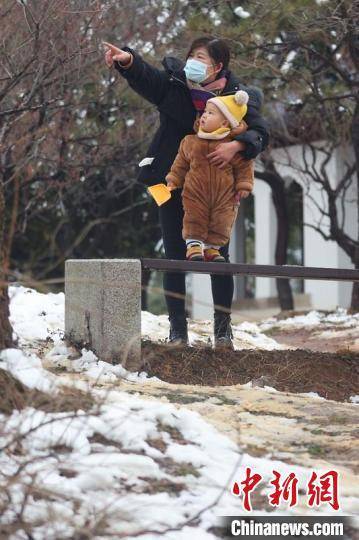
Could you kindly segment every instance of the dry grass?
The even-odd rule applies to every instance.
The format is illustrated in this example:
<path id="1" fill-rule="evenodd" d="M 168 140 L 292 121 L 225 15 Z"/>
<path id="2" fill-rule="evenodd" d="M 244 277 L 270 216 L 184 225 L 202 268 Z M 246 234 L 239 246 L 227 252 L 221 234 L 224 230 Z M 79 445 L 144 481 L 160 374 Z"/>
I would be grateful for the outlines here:
<path id="1" fill-rule="evenodd" d="M 327 399 L 346 401 L 352 396 L 358 393 L 359 383 L 359 354 L 347 351 L 338 353 L 314 352 L 306 349 L 266 351 L 257 349 L 233 351 L 216 351 L 208 347 L 176 347 L 144 341 L 143 346 L 143 367 L 149 374 L 169 383 L 212 386 L 245 384 L 251 381 L 258 386 L 269 385 L 281 391 L 298 393 L 315 392 Z"/>
<path id="2" fill-rule="evenodd" d="M 59 393 L 55 394 L 49 394 L 36 390 L 32 390 L 28 388 L 6 371 L 0 368 L 0 393 L 1 397 L 0 404 L 0 413 L 10 415 L 14 409 L 21 410 L 27 407 L 31 407 L 52 413 L 57 412 L 66 412 L 75 411 L 80 409 L 86 411 L 90 410 L 96 403 L 93 396 L 88 392 L 84 392 L 75 388 L 63 387 Z"/>

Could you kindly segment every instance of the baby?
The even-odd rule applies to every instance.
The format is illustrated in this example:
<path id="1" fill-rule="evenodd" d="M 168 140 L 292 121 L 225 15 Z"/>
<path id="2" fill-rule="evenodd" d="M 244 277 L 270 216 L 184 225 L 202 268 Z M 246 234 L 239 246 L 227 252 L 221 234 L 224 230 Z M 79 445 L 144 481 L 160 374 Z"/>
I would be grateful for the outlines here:
<path id="1" fill-rule="evenodd" d="M 198 133 L 186 136 L 182 141 L 176 158 L 166 178 L 169 189 L 183 188 L 182 195 L 184 214 L 182 235 L 187 245 L 186 258 L 192 261 L 204 261 L 225 262 L 224 258 L 218 250 L 229 241 L 231 230 L 236 218 L 240 197 L 246 197 L 252 191 L 254 178 L 254 160 L 245 160 L 239 153 L 222 169 L 210 164 L 207 157 L 220 142 L 227 142 L 247 128 L 243 118 L 247 111 L 248 94 L 242 90 L 230 95 L 208 99 L 205 110 L 200 119 Z"/>

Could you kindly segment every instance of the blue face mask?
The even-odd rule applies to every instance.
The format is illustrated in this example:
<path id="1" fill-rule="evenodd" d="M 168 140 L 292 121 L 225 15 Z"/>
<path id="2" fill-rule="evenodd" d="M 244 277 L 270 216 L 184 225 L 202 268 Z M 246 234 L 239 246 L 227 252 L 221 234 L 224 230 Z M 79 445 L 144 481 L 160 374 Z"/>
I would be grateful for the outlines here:
<path id="1" fill-rule="evenodd" d="M 207 77 L 207 65 L 202 62 L 195 59 L 189 58 L 186 63 L 184 69 L 187 79 L 194 82 L 200 83 L 204 81 Z"/>

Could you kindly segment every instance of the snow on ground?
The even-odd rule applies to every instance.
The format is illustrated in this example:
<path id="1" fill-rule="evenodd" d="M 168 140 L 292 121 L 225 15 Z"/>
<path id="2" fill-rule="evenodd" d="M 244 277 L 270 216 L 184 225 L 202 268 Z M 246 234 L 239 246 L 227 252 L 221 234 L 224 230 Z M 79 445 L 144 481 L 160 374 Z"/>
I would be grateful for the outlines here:
<path id="1" fill-rule="evenodd" d="M 72 413 L 49 413 L 29 407 L 21 411 L 14 410 L 11 416 L 0 415 L 0 504 L 6 504 L 0 522 L 4 524 L 18 521 L 17 516 L 22 511 L 22 520 L 28 522 L 33 539 L 72 538 L 81 531 L 90 530 L 94 538 L 108 535 L 120 538 L 132 533 L 141 540 L 153 540 L 159 537 L 154 531 L 179 528 L 183 530 L 168 531 L 163 537 L 169 540 L 181 540 L 192 536 L 199 540 L 212 540 L 216 538 L 209 530 L 216 522 L 216 515 L 235 515 L 242 512 L 241 501 L 229 492 L 234 480 L 242 481 L 246 466 L 263 476 L 260 493 L 268 494 L 272 470 L 279 470 L 284 477 L 295 471 L 300 488 L 304 490 L 310 475 L 309 470 L 272 459 L 270 455 L 258 458 L 245 454 L 233 442 L 210 425 L 196 412 L 158 401 L 149 401 L 122 391 L 120 386 L 113 386 L 109 392 L 93 387 L 91 391 L 102 403 L 89 412 L 79 410 Z M 123 376 L 141 385 L 147 374 L 130 374 L 120 366 L 113 366 L 100 360 L 90 351 L 83 349 L 79 357 L 63 340 L 64 294 L 44 294 L 22 287 L 10 287 L 11 321 L 22 350 L 4 350 L 0 356 L 0 368 L 8 371 L 27 386 L 55 395 L 62 390 L 56 376 L 47 370 L 47 366 L 61 366 L 76 372 L 84 372 L 94 379 L 115 380 Z M 262 334 L 260 325 L 244 323 L 233 328 L 237 346 L 279 348 L 275 341 Z M 143 335 L 160 340 L 167 337 L 168 319 L 143 313 Z M 210 330 L 210 322 L 191 321 L 190 341 L 206 340 Z M 346 497 L 342 502 L 342 514 L 354 513 L 355 498 Z M 290 511 L 299 515 L 315 513 L 302 503 Z M 29 537 L 26 532 L 12 534 L 13 540 Z M 330 507 L 326 505 L 320 511 L 330 514 Z M 190 520 L 198 515 L 198 524 Z M 281 513 L 288 513 L 285 505 Z M 344 318 L 343 313 L 333 316 Z"/>
<path id="2" fill-rule="evenodd" d="M 260 331 L 265 332 L 272 330 L 276 332 L 288 333 L 293 336 L 293 344 L 300 347 L 300 333 L 302 336 L 302 346 L 305 346 L 305 338 L 306 334 L 309 342 L 319 351 L 321 342 L 328 348 L 323 350 L 333 351 L 347 348 L 354 352 L 359 350 L 359 313 L 350 314 L 345 308 L 338 308 L 333 312 L 321 312 L 313 310 L 304 315 L 299 315 L 280 320 L 275 317 L 269 318 L 258 324 Z"/>
<path id="3" fill-rule="evenodd" d="M 274 317 L 267 319 L 259 324 L 259 330 L 264 331 L 274 327 L 286 328 L 295 326 L 299 328 L 304 327 L 322 326 L 329 327 L 353 328 L 358 327 L 359 331 L 359 313 L 352 314 L 348 314 L 346 309 L 338 307 L 336 311 L 328 314 L 314 310 L 311 311 L 305 315 L 300 315 L 287 318 L 282 320 L 278 320 Z"/>
<path id="4" fill-rule="evenodd" d="M 235 446 L 209 426 L 196 414 L 159 403 L 149 403 L 118 392 L 118 403 L 109 405 L 104 404 L 95 415 L 80 413 L 69 417 L 68 413 L 49 414 L 29 408 L 21 412 L 14 412 L 2 429 L 1 445 L 8 444 L 14 434 L 24 436 L 21 442 L 24 455 L 2 453 L 1 470 L 10 475 L 25 463 L 24 467 L 8 490 L 13 503 L 3 515 L 2 522 L 11 521 L 14 512 L 19 511 L 24 499 L 24 486 L 31 484 L 33 492 L 45 493 L 40 499 L 30 496 L 26 506 L 25 520 L 35 524 L 35 538 L 72 538 L 81 527 L 93 528 L 100 517 L 114 536 L 149 529 L 162 530 L 182 523 L 215 500 L 223 486 L 223 479 L 229 477 L 238 459 Z M 182 446 L 172 440 L 168 430 L 176 427 L 189 442 Z M 180 475 L 167 472 L 163 462 L 167 459 L 186 471 Z M 164 453 L 146 442 L 161 437 L 167 447 Z M 202 517 L 207 527 L 215 521 L 213 511 Z M 156 486 L 170 486 L 169 492 L 152 492 L 151 487 Z M 64 444 L 68 451 L 57 454 L 55 449 Z M 44 520 L 47 525 L 36 527 L 37 520 Z M 51 525 L 46 522 L 52 511 Z M 93 442 L 96 434 L 99 442 Z"/>
<path id="5" fill-rule="evenodd" d="M 64 340 L 64 294 L 43 294 L 29 288 L 12 286 L 10 290 L 10 320 L 21 348 L 28 353 L 35 353 L 39 346 L 46 349 L 44 356 L 43 364 L 46 368 L 51 366 L 66 369 L 70 371 L 86 373 L 87 377 L 97 381 L 103 381 L 110 382 L 122 378 L 134 381 L 143 381 L 147 378 L 145 373 L 138 374 L 130 373 L 120 365 L 115 366 L 98 358 L 93 352 L 82 349 L 81 356 L 75 355 L 75 350 L 67 346 Z M 239 349 L 260 348 L 269 350 L 286 348 L 286 346 L 278 344 L 275 340 L 265 335 L 257 324 L 245 322 L 238 325 L 233 325 L 234 343 L 235 348 Z M 147 312 L 142 312 L 142 335 L 144 339 L 163 341 L 168 337 L 169 327 L 169 321 L 167 315 L 157 316 Z M 206 343 L 213 338 L 213 323 L 209 321 L 194 321 L 190 321 L 189 334 L 190 343 Z M 37 362 L 36 355 L 28 360 L 34 370 Z M 44 346 L 46 339 L 50 344 Z"/>
<path id="6" fill-rule="evenodd" d="M 63 338 L 64 324 L 64 306 L 65 298 L 64 293 L 52 294 L 54 293 L 43 294 L 29 288 L 13 286 L 9 288 L 10 304 L 10 319 L 14 330 L 20 341 L 20 345 L 37 340 L 45 340 L 50 337 L 55 343 Z"/>
<path id="7" fill-rule="evenodd" d="M 270 350 L 288 348 L 279 344 L 273 339 L 263 334 L 261 330 L 257 324 L 249 322 L 244 322 L 237 325 L 232 325 L 233 335 L 233 341 L 235 349 L 249 349 L 258 348 Z M 166 315 L 157 316 L 147 312 L 142 312 L 142 337 L 149 339 L 164 340 L 168 337 L 169 329 L 169 321 Z M 213 322 L 208 320 L 190 320 L 189 325 L 189 340 L 191 344 L 198 343 L 207 343 L 209 339 L 213 341 Z"/>
<path id="8" fill-rule="evenodd" d="M 190 518 L 200 514 L 195 537 L 213 539 L 216 537 L 205 531 L 216 524 L 216 515 L 234 515 L 241 512 L 241 502 L 229 493 L 233 480 L 241 480 L 246 466 L 263 476 L 260 493 L 268 494 L 272 469 L 279 470 L 286 476 L 294 471 L 299 481 L 299 489 L 304 489 L 311 473 L 304 468 L 265 458 L 256 458 L 240 452 L 236 445 L 205 422 L 197 413 L 159 402 L 148 402 L 118 391 L 116 402 L 105 403 L 93 414 L 47 413 L 30 408 L 14 412 L 10 418 L 0 418 L 1 426 L 0 446 L 10 445 L 15 436 L 17 452 L 1 452 L 0 467 L 6 476 L 1 477 L 0 484 L 15 475 L 6 492 L 11 501 L 1 519 L 3 524 L 10 523 L 27 498 L 23 519 L 33 526 L 32 537 L 37 539 L 72 538 L 82 529 L 94 530 L 100 521 L 112 535 L 133 534 L 150 529 L 159 531 L 185 524 Z M 293 514 L 309 512 L 303 505 L 294 509 Z M 171 436 L 173 429 L 184 438 L 179 441 Z M 353 502 L 348 500 L 345 511 L 353 512 Z M 163 445 L 160 450 L 152 442 L 160 439 Z M 173 539 L 179 536 L 167 534 L 166 538 Z"/>
<path id="9" fill-rule="evenodd" d="M 113 365 L 100 359 L 91 351 L 83 349 L 80 354 L 71 347 L 67 346 L 64 340 L 64 294 L 43 294 L 29 288 L 14 286 L 10 288 L 10 319 L 20 346 L 27 356 L 27 363 L 31 365 L 35 377 L 35 370 L 51 367 L 56 367 L 73 372 L 86 373 L 87 377 L 96 381 L 110 382 L 122 378 L 143 383 L 148 377 L 145 373 L 136 374 L 128 372 L 120 365 Z M 270 318 L 260 323 L 246 322 L 232 326 L 235 349 L 251 349 L 255 348 L 271 350 L 289 349 L 288 345 L 280 344 L 264 332 L 274 327 L 291 328 L 316 327 L 322 331 L 322 335 L 335 331 L 338 337 L 338 327 L 343 331 L 359 328 L 359 313 L 349 315 L 345 309 L 338 308 L 335 312 L 327 314 L 313 310 L 307 314 L 280 320 Z M 169 331 L 169 321 L 166 315 L 157 316 L 147 312 L 142 312 L 142 338 L 165 342 Z M 213 321 L 189 320 L 189 338 L 191 344 L 206 344 L 213 339 Z M 14 367 L 18 363 L 7 358 L 6 362 Z M 36 357 L 41 349 L 42 364 Z"/>
<path id="10" fill-rule="evenodd" d="M 143 372 L 139 373 L 134 373 L 128 371 L 120 365 L 113 365 L 107 362 L 101 360 L 91 351 L 83 348 L 79 357 L 74 355 L 74 349 L 66 345 L 63 341 L 59 341 L 44 356 L 43 364 L 48 367 L 52 367 L 61 368 L 68 371 L 78 373 L 85 373 L 87 378 L 99 382 L 113 382 L 122 378 L 133 382 L 146 380 L 148 378 L 147 374 Z M 151 381 L 157 378 L 152 376 Z"/>
<path id="11" fill-rule="evenodd" d="M 43 369 L 41 360 L 34 354 L 25 354 L 21 349 L 8 349 L 0 352 L 0 367 L 9 372 L 17 379 L 26 386 L 31 389 L 36 389 L 45 392 L 56 392 L 56 376 Z"/>

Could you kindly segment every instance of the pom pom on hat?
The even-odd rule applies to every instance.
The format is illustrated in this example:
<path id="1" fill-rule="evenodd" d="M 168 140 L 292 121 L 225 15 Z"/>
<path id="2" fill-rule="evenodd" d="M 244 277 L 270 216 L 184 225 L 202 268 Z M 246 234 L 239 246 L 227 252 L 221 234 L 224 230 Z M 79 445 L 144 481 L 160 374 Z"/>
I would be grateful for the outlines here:
<path id="1" fill-rule="evenodd" d="M 239 105 L 244 105 L 248 103 L 249 97 L 248 93 L 242 90 L 240 90 L 235 93 L 234 98 L 235 102 Z"/>

